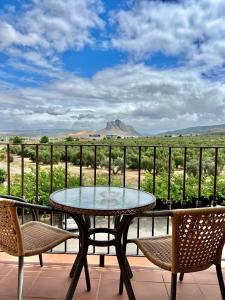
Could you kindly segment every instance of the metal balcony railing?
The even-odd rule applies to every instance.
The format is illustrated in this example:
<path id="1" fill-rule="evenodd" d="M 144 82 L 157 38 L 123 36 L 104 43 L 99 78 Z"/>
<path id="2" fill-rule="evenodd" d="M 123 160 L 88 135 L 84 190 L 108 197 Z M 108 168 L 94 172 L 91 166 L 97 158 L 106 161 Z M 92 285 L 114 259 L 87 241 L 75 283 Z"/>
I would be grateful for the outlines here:
<path id="1" fill-rule="evenodd" d="M 149 191 L 157 197 L 157 206 L 161 209 L 170 209 L 174 207 L 202 206 L 204 205 L 215 206 L 225 200 L 225 186 L 223 189 L 223 168 L 225 164 L 225 147 L 204 146 L 200 147 L 193 146 L 187 147 L 147 145 L 129 146 L 130 145 L 82 144 L 17 144 L 1 143 L 0 148 L 0 169 L 4 170 L 0 186 L 1 193 L 12 194 L 23 197 L 35 203 L 46 202 L 50 193 L 60 188 L 87 185 L 116 185 L 133 187 Z M 129 235 L 139 237 L 145 235 L 166 234 L 170 233 L 170 217 L 163 219 L 152 218 L 137 218 L 133 223 L 129 231 Z M 92 222 L 93 227 L 103 223 L 108 227 L 113 226 L 113 218 L 93 217 Z M 67 227 L 67 222 L 63 223 L 63 217 L 50 215 L 48 222 L 54 225 Z M 66 252 L 74 250 L 66 242 L 60 251 Z M 21 222 L 25 222 L 28 217 L 24 210 L 21 214 Z M 63 177 L 56 178 L 56 171 L 59 166 Z M 138 250 L 134 246 L 130 250 L 130 254 L 138 254 Z M 47 189 L 43 190 L 43 180 L 48 181 Z M 103 254 L 112 254 L 112 250 L 108 248 Z M 93 253 L 99 253 L 100 250 L 93 247 Z M 45 173 L 45 179 L 41 178 L 43 169 Z M 132 182 L 128 177 L 132 171 Z M 31 170 L 28 165 L 32 166 Z"/>

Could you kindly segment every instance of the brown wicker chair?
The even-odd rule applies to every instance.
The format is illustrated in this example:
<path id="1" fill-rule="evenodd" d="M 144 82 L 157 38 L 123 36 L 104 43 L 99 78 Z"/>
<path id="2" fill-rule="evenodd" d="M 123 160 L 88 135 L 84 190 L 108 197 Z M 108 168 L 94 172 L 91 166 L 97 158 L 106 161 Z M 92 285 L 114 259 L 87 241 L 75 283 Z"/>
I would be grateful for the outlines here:
<path id="1" fill-rule="evenodd" d="M 5 195 L 0 195 L 0 249 L 11 255 L 19 257 L 18 282 L 18 299 L 22 300 L 23 281 L 24 257 L 27 256 L 39 255 L 41 267 L 43 265 L 41 254 L 49 250 L 68 239 L 77 238 L 77 235 L 61 229 L 36 221 L 31 221 L 20 226 L 17 215 L 17 208 L 27 208 L 32 210 L 34 217 L 35 215 L 34 211 L 38 209 L 52 212 L 52 208 L 47 206 L 35 205 L 26 203 L 22 198 Z"/>
<path id="2" fill-rule="evenodd" d="M 160 216 L 164 215 L 171 216 L 172 228 L 172 236 L 162 236 L 147 238 L 141 238 L 132 240 L 151 262 L 164 269 L 172 272 L 171 281 L 171 290 L 170 299 L 176 299 L 177 273 L 180 273 L 180 281 L 183 280 L 184 273 L 194 272 L 204 270 L 215 264 L 222 298 L 225 299 L 225 290 L 221 266 L 221 260 L 222 252 L 225 240 L 225 207 L 215 207 L 211 208 L 180 209 L 162 212 L 152 212 L 151 215 Z"/>

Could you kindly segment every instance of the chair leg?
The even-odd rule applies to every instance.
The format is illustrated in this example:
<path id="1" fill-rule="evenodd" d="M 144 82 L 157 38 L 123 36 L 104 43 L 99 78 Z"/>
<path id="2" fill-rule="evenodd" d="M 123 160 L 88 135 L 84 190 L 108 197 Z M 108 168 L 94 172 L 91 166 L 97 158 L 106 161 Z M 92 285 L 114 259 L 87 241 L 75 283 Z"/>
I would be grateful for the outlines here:
<path id="1" fill-rule="evenodd" d="M 220 288 L 222 299 L 225 300 L 225 289 L 223 277 L 221 266 L 221 264 L 217 264 L 219 265 L 216 265 L 216 268 L 218 280 Z"/>
<path id="2" fill-rule="evenodd" d="M 176 300 L 176 294 L 177 278 L 177 274 L 172 273 L 171 278 L 171 289 L 170 300 Z"/>
<path id="3" fill-rule="evenodd" d="M 42 254 L 39 254 L 39 258 L 40 266 L 43 267 L 43 261 Z"/>
<path id="4" fill-rule="evenodd" d="M 184 273 L 180 273 L 179 280 L 180 281 L 182 282 L 183 281 Z"/>
<path id="5" fill-rule="evenodd" d="M 24 271 L 24 256 L 19 256 L 19 260 L 18 277 L 18 289 L 17 296 L 18 300 L 22 300 L 23 298 L 23 287 Z"/>
<path id="6" fill-rule="evenodd" d="M 87 291 L 90 291 L 91 289 L 90 279 L 88 265 L 87 260 L 87 256 L 84 262 L 84 266 L 86 281 Z"/>

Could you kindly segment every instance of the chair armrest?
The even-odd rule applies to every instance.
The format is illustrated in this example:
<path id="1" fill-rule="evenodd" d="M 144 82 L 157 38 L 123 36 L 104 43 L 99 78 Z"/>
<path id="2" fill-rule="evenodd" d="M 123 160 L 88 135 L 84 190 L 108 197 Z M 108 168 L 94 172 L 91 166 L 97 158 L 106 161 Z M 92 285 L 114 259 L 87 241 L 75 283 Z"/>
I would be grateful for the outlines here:
<path id="1" fill-rule="evenodd" d="M 42 210 L 52 212 L 62 212 L 59 210 L 57 210 L 50 206 L 49 206 L 34 204 L 23 202 L 16 201 L 15 204 L 16 207 L 25 208 L 31 209 L 34 210 Z"/>
<path id="2" fill-rule="evenodd" d="M 173 210 L 163 210 L 159 211 L 153 211 L 145 212 L 140 214 L 136 214 L 135 217 L 158 217 L 169 216 L 173 216 Z"/>
<path id="3" fill-rule="evenodd" d="M 28 208 L 26 209 L 31 209 L 31 213 L 33 218 L 33 220 L 38 220 L 36 211 L 39 210 L 41 210 L 49 212 L 60 212 L 61 214 L 61 211 L 49 206 L 35 204 L 27 203 L 23 198 L 16 196 L 12 195 L 0 194 L 0 198 L 6 198 L 4 199 L 14 200 L 15 206 L 16 207 L 23 209 Z"/>
<path id="4" fill-rule="evenodd" d="M 0 198 L 3 198 L 7 199 L 14 200 L 21 202 L 25 202 L 25 200 L 23 198 L 11 195 L 0 194 Z"/>

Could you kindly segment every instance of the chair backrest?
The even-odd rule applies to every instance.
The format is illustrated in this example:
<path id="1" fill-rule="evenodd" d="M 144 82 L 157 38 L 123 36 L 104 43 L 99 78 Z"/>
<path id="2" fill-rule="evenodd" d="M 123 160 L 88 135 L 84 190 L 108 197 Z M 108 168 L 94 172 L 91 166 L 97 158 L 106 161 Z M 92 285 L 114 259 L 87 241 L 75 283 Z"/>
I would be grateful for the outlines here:
<path id="1" fill-rule="evenodd" d="M 198 271 L 206 269 L 213 264 L 218 264 L 221 260 L 222 251 L 225 240 L 225 207 L 212 207 L 208 208 L 180 209 L 173 211 L 172 224 L 172 272 L 176 273 L 181 271 L 181 273 Z"/>
<path id="2" fill-rule="evenodd" d="M 0 199 L 0 249 L 7 253 L 15 256 L 19 256 L 23 255 L 23 248 L 22 237 L 16 209 L 14 200 L 9 200 L 1 198 Z"/>

